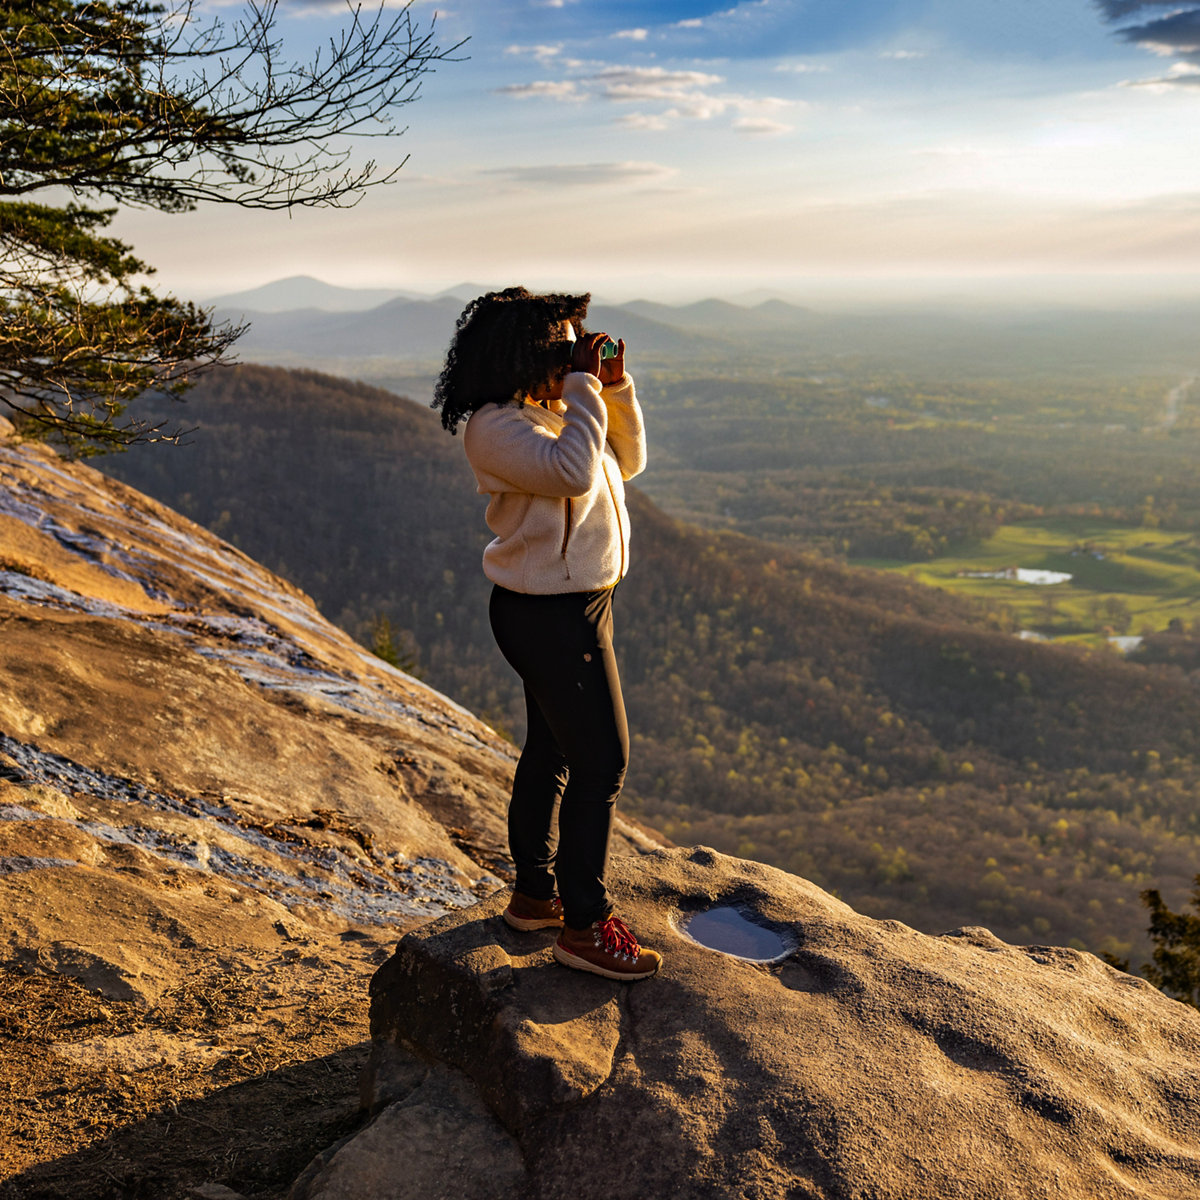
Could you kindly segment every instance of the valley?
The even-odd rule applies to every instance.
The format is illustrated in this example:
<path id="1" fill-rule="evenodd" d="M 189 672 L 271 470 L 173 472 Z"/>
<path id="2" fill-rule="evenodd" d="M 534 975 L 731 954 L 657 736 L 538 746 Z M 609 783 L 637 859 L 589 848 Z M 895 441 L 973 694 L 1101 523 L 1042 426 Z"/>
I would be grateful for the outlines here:
<path id="1" fill-rule="evenodd" d="M 857 564 L 900 573 L 909 578 L 974 600 L 981 606 L 1011 614 L 1014 630 L 1095 646 L 1110 644 L 1133 651 L 1138 638 L 1168 629 L 1173 622 L 1189 628 L 1200 619 L 1200 543 L 1194 533 L 1154 528 L 1112 525 L 1084 517 L 1065 516 L 1058 519 L 1019 522 L 1002 527 L 975 548 L 958 555 L 948 554 L 917 564 L 894 559 L 861 559 Z M 1051 576 L 1053 581 L 1032 583 L 1003 576 L 1012 569 Z"/>

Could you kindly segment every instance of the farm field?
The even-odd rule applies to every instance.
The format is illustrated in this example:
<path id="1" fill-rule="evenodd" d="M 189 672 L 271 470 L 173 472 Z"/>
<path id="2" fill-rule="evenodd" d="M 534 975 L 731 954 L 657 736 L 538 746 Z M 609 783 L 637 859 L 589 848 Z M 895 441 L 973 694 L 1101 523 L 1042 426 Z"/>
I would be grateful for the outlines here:
<path id="1" fill-rule="evenodd" d="M 1200 620 L 1200 539 L 1194 533 L 1107 524 L 1093 519 L 1062 517 L 1006 525 L 973 550 L 920 563 L 881 559 L 855 559 L 855 564 L 887 570 L 974 600 L 1001 616 L 1014 630 L 1025 630 L 1049 637 L 1098 645 L 1113 636 L 1133 636 L 1165 630 L 1175 620 L 1187 626 Z M 1017 579 L 980 577 L 984 572 L 1003 572 L 1012 569 L 1070 575 L 1069 581 L 1050 583 L 1021 582 Z"/>

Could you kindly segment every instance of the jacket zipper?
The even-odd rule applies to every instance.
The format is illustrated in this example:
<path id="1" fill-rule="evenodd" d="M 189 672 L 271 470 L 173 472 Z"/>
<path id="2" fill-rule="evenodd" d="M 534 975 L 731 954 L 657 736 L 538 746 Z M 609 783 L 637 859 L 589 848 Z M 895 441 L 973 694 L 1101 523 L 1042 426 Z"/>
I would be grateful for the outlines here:
<path id="1" fill-rule="evenodd" d="M 604 471 L 605 480 L 613 507 L 620 541 L 621 557 L 619 579 L 624 577 L 626 566 L 626 549 L 620 511 L 607 471 Z"/>
<path id="2" fill-rule="evenodd" d="M 570 579 L 569 563 L 566 558 L 571 531 L 572 499 L 568 496 L 565 500 L 565 513 L 564 532 L 560 552 L 566 571 L 566 578 Z"/>

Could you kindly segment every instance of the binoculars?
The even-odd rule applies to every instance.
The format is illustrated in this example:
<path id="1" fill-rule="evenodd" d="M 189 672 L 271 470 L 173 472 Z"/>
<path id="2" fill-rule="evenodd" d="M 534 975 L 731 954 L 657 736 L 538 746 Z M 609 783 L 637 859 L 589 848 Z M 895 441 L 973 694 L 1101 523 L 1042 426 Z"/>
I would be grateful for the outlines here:
<path id="1" fill-rule="evenodd" d="M 608 359 L 614 358 L 618 355 L 619 349 L 618 344 L 609 337 L 600 345 L 600 356 L 602 361 Z M 561 347 L 564 355 L 565 362 L 569 365 L 572 359 L 575 344 L 574 340 L 556 344 L 556 349 Z"/>

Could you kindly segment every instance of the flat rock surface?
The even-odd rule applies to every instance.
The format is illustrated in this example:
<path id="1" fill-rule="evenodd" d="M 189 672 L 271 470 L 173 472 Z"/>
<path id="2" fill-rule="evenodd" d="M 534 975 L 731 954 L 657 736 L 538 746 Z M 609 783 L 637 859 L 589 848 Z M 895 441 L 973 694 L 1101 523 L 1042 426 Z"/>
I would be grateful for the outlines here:
<path id="1" fill-rule="evenodd" d="M 385 1106 L 376 1122 L 395 1122 L 407 1083 L 396 1079 L 395 1056 L 408 1051 L 471 1080 L 487 1111 L 475 1113 L 476 1134 L 519 1149 L 525 1169 L 514 1196 L 543 1200 L 598 1196 L 634 1200 L 656 1195 L 839 1200 L 1029 1200 L 1034 1197 L 1184 1197 L 1200 1195 L 1200 1014 L 1086 953 L 1057 947 L 1011 947 L 980 928 L 927 936 L 897 922 L 865 918 L 803 879 L 701 848 L 613 860 L 612 887 L 621 911 L 644 942 L 665 952 L 664 970 L 654 979 L 628 985 L 566 970 L 552 961 L 550 933 L 515 934 L 500 922 L 501 894 L 409 933 L 373 980 L 374 1090 Z M 391 1171 L 388 1191 L 362 1185 L 392 1152 L 386 1139 L 368 1132 L 348 1143 L 296 1194 L 306 1200 L 475 1194 L 451 1158 L 443 1158 L 435 1191 L 421 1192 L 422 1177 Z M 692 942 L 678 930 L 688 914 L 726 904 L 783 937 L 789 949 L 771 964 L 745 961 Z M 465 1100 L 443 1120 L 470 1124 Z M 342 1190 L 337 1179 L 358 1179 L 356 1192 Z"/>

